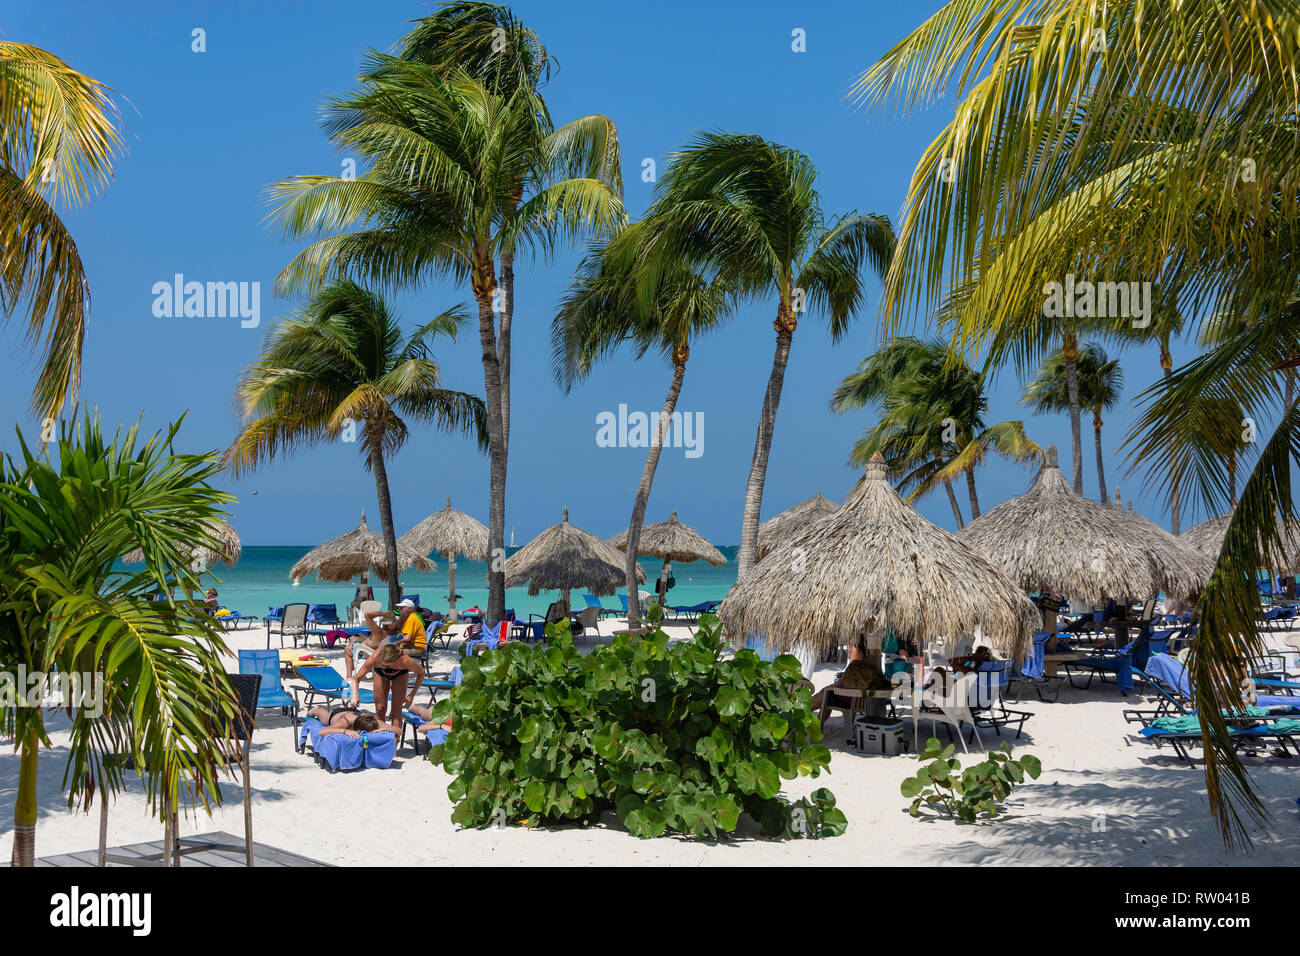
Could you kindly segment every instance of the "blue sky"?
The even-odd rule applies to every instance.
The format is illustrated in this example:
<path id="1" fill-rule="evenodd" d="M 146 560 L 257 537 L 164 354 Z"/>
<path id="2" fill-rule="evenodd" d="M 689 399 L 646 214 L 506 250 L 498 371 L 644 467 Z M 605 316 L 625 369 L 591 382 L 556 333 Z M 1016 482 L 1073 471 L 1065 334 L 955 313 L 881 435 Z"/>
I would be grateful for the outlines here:
<path id="1" fill-rule="evenodd" d="M 296 304 L 273 296 L 273 278 L 297 249 L 264 221 L 267 184 L 300 172 L 338 173 L 341 161 L 318 127 L 324 99 L 350 90 L 366 48 L 389 49 L 430 5 L 412 2 L 73 2 L 46 0 L 7 10 L 0 37 L 46 48 L 117 91 L 128 145 L 108 192 L 67 217 L 88 268 L 92 301 L 82 394 L 113 425 L 140 417 L 153 429 L 189 410 L 181 441 L 191 451 L 225 447 L 238 429 L 232 394 L 238 374 L 257 354 L 266 329 Z M 638 217 L 651 195 L 640 174 L 646 156 L 665 168 L 667 154 L 701 128 L 755 133 L 804 151 L 818 167 L 825 210 L 885 213 L 896 223 L 914 163 L 950 115 L 950 101 L 906 118 L 855 111 L 843 97 L 856 75 L 940 5 L 936 0 L 790 3 L 751 2 L 624 4 L 565 1 L 513 4 L 561 64 L 545 94 L 557 122 L 600 111 L 618 125 L 629 211 Z M 519 269 L 514 337 L 513 412 L 507 525 L 521 545 L 569 508 L 573 522 L 605 537 L 626 527 L 645 449 L 597 447 L 596 416 L 603 411 L 659 409 L 671 375 L 663 361 L 620 355 L 565 396 L 550 375 L 549 323 L 578 256 L 575 249 Z M 679 409 L 704 415 L 703 455 L 666 449 L 656 479 L 647 520 L 662 520 L 671 509 L 717 543 L 736 543 L 756 424 L 774 347 L 773 306 L 758 302 L 693 348 Z M 795 338 L 767 477 L 764 518 L 818 491 L 840 500 L 857 477 L 845 463 L 852 441 L 872 421 L 863 413 L 836 417 L 826 409 L 830 391 L 878 342 L 879 285 L 872 278 L 867 306 L 850 334 L 834 348 L 819 318 L 806 315 Z M 298 452 L 226 487 L 238 497 L 234 522 L 246 544 L 308 544 L 351 528 L 363 506 L 378 528 L 373 482 L 354 444 Z M 466 440 L 418 430 L 388 466 L 399 534 L 446 499 L 487 521 L 487 461 Z M 238 318 L 156 318 L 151 288 L 178 273 L 190 280 L 261 282 L 261 328 L 243 328 Z M 32 428 L 26 400 L 35 373 L 14 323 L 0 331 L 0 399 L 10 419 Z M 1130 419 L 1126 408 L 1107 420 L 1107 482 L 1166 527 L 1157 496 L 1122 476 L 1116 449 Z M 477 334 L 473 329 L 438 352 L 448 386 L 483 393 Z M 411 324 L 471 298 L 468 289 L 434 283 L 393 298 Z M 984 510 L 1026 488 L 1030 472 L 996 461 L 979 473 Z M 1127 397 L 1132 398 L 1159 374 L 1157 351 L 1149 348 L 1126 351 Z M 995 385 L 989 421 L 1024 417 L 1015 371 L 1005 370 Z M 1029 417 L 1030 436 L 1070 451 L 1066 418 Z M 950 529 L 954 518 L 942 493 L 920 503 L 923 515 Z M 1085 493 L 1096 495 L 1090 419 L 1085 417 Z M 206 31 L 206 53 L 191 51 L 193 29 Z M 806 52 L 791 51 L 794 29 L 806 31 Z M 1191 345 L 1179 343 L 1174 361 L 1189 358 Z"/>

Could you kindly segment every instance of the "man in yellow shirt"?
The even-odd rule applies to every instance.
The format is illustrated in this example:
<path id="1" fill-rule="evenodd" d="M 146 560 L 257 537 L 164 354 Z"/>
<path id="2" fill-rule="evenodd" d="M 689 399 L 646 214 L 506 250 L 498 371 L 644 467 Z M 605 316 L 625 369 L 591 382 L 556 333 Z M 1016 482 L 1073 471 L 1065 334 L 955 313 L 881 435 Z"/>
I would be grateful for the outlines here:
<path id="1" fill-rule="evenodd" d="M 416 611 L 415 603 L 409 599 L 405 599 L 397 605 L 397 641 L 405 649 L 422 655 L 427 647 L 427 637 L 425 628 L 422 620 Z"/>

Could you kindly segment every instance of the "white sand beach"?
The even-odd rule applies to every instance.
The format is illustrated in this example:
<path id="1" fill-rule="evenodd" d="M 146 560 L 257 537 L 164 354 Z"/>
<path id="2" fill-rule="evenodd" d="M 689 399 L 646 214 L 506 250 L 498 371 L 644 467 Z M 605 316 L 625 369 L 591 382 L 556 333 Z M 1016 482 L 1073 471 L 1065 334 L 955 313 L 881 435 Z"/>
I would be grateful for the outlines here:
<path id="1" fill-rule="evenodd" d="M 1298 761 L 1251 755 L 1244 760 L 1273 819 L 1268 830 L 1253 830 L 1254 852 L 1227 854 L 1207 809 L 1203 768 L 1178 761 L 1172 752 L 1135 739 L 1120 711 L 1146 700 L 1141 682 L 1129 697 L 1095 683 L 1088 691 L 1065 686 L 1055 704 L 1026 699 L 1021 708 L 1034 712 L 1015 748 L 1040 757 L 1044 774 L 1014 791 L 1005 814 L 993 822 L 970 825 L 909 816 L 898 784 L 916 770 L 913 756 L 863 756 L 847 745 L 838 716 L 830 718 L 825 742 L 833 751 L 830 776 L 787 782 L 785 793 L 799 796 L 824 785 L 833 791 L 850 824 L 843 837 L 815 840 L 768 840 L 746 819 L 731 839 L 710 841 L 679 837 L 641 840 L 628 835 L 612 812 L 591 828 L 460 830 L 450 822 L 449 775 L 409 749 L 400 750 L 391 768 L 331 774 L 292 748 L 289 719 L 264 712 L 252 749 L 254 840 L 333 865 L 615 865 L 631 863 L 669 865 L 877 864 L 882 865 L 1279 865 L 1293 863 L 1300 850 Z M 41 755 L 36 856 L 86 851 L 97 846 L 99 815 L 71 813 L 60 790 L 65 736 L 58 716 L 51 720 L 53 749 Z M 110 846 L 159 840 L 162 827 L 148 816 L 137 780 L 117 798 L 110 816 Z M 209 817 L 190 815 L 180 823 L 183 835 L 219 830 L 242 834 L 242 794 L 234 781 L 222 784 L 226 804 Z M 0 807 L 13 807 L 19 758 L 8 745 L 0 755 Z M 266 645 L 259 629 L 229 635 L 231 651 Z M 0 851 L 7 859 L 13 834 L 8 812 L 0 821 Z M 826 664 L 815 675 L 818 686 L 831 682 L 836 665 Z M 440 652 L 436 666 L 454 666 L 455 651 Z M 372 833 L 371 819 L 382 819 L 382 837 Z M 999 738 L 984 730 L 984 741 L 995 746 Z M 617 624 L 605 621 L 601 632 L 609 635 Z"/>

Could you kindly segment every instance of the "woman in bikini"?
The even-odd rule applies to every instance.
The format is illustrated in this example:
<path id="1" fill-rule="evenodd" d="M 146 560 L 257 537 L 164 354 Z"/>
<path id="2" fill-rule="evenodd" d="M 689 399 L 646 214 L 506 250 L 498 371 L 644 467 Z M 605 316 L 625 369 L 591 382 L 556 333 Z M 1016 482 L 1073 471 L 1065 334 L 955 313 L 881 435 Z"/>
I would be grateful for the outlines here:
<path id="1" fill-rule="evenodd" d="M 374 714 L 363 712 L 354 707 L 340 706 L 329 708 L 318 706 L 309 711 L 308 716 L 319 720 L 322 725 L 320 735 L 343 733 L 352 738 L 358 738 L 361 733 L 379 730 L 379 721 Z"/>
<path id="2" fill-rule="evenodd" d="M 385 644 L 361 663 L 350 679 L 354 700 L 359 699 L 360 682 L 373 670 L 373 696 L 377 718 L 382 725 L 387 721 L 385 728 L 400 734 L 402 730 L 402 709 L 412 705 L 416 692 L 425 678 L 425 670 L 419 661 L 411 657 L 397 644 Z M 391 694 L 391 709 L 388 703 Z M 410 679 L 414 671 L 414 680 Z"/>

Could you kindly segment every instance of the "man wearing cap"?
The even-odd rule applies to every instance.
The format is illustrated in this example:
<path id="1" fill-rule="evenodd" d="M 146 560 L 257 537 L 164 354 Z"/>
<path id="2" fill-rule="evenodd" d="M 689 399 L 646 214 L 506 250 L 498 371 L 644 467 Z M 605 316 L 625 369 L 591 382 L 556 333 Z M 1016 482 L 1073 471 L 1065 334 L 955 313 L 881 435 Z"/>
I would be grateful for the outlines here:
<path id="1" fill-rule="evenodd" d="M 422 620 L 416 611 L 416 607 L 413 601 L 408 598 L 401 601 L 397 606 L 396 639 L 403 648 L 417 654 L 423 654 L 427 646 L 427 637 L 425 628 Z"/>

